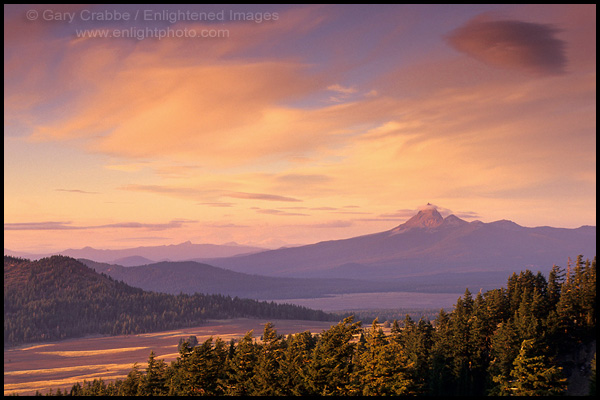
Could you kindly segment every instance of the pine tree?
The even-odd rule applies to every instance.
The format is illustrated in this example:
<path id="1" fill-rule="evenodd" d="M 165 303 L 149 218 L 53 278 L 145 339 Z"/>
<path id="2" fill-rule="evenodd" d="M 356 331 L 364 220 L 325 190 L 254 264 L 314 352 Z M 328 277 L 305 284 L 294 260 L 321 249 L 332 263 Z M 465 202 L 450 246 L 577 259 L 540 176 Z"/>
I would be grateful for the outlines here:
<path id="1" fill-rule="evenodd" d="M 389 395 L 400 395 L 415 394 L 414 390 L 414 386 L 408 377 L 407 370 L 409 366 L 405 351 L 400 344 L 394 341 L 388 341 L 384 334 L 382 329 L 378 325 L 378 320 L 374 319 L 371 329 L 366 336 L 366 347 L 359 360 L 359 370 L 357 371 L 363 395 L 372 395 L 376 396 Z"/>
<path id="2" fill-rule="evenodd" d="M 430 368 L 428 380 L 427 394 L 435 396 L 445 396 L 452 395 L 454 391 L 454 377 L 452 369 L 453 360 L 452 349 L 452 337 L 450 327 L 450 315 L 441 309 L 435 321 L 435 330 L 432 335 L 433 343 L 429 357 L 429 362 Z"/>
<path id="3" fill-rule="evenodd" d="M 502 387 L 502 392 L 517 396 L 547 396 L 563 394 L 566 389 L 566 378 L 562 378 L 561 368 L 551 365 L 543 354 L 541 355 L 536 343 L 536 339 L 529 339 L 523 341 L 518 357 L 514 361 L 512 370 L 510 373 L 512 380 L 508 382 Z"/>
<path id="4" fill-rule="evenodd" d="M 397 338 L 400 336 L 401 332 L 401 330 L 397 319 L 394 319 L 391 329 L 391 335 L 393 338 Z"/>
<path id="5" fill-rule="evenodd" d="M 515 326 L 517 330 L 518 334 L 521 339 L 529 339 L 537 337 L 541 331 L 541 327 L 538 320 L 537 315 L 534 311 L 533 306 L 534 306 L 533 297 L 526 288 L 522 293 L 520 304 L 518 309 L 514 317 Z"/>
<path id="6" fill-rule="evenodd" d="M 278 336 L 273 324 L 269 322 L 265 324 L 263 335 L 263 342 L 259 349 L 254 377 L 255 387 L 254 395 L 269 395 L 280 396 L 285 394 L 284 382 L 281 369 L 283 364 L 284 350 L 282 343 L 282 338 Z"/>
<path id="7" fill-rule="evenodd" d="M 503 394 L 502 388 L 506 386 L 510 379 L 510 373 L 513 367 L 513 363 L 519 353 L 520 345 L 522 341 L 519 337 L 517 330 L 512 319 L 510 319 L 504 323 L 501 323 L 491 339 L 491 345 L 490 354 L 491 360 L 488 369 L 488 374 L 492 379 L 494 384 L 490 391 L 490 395 L 498 395 Z"/>
<path id="8" fill-rule="evenodd" d="M 317 339 L 309 332 L 308 331 L 292 335 L 287 340 L 287 344 L 282 366 L 281 365 L 283 385 L 286 390 L 286 395 L 300 396 L 311 394 L 309 383 L 310 375 L 309 370 L 312 358 L 312 352 L 316 344 Z"/>
<path id="9" fill-rule="evenodd" d="M 245 336 L 240 341 L 236 347 L 234 356 L 231 360 L 230 367 L 227 371 L 226 387 L 225 392 L 226 395 L 233 395 L 246 396 L 253 395 L 255 386 L 254 379 L 254 369 L 257 359 L 257 347 L 254 342 L 253 330 L 247 332 Z"/>
<path id="10" fill-rule="evenodd" d="M 451 350 L 453 365 L 453 373 L 455 378 L 456 388 L 456 395 L 473 395 L 474 376 L 473 375 L 474 342 L 471 337 L 472 331 L 473 315 L 475 303 L 470 292 L 467 288 L 463 297 L 458 299 L 450 320 Z"/>
<path id="11" fill-rule="evenodd" d="M 589 331 L 587 335 L 595 339 L 596 335 L 596 281 L 596 256 L 592 261 L 586 260 L 584 270 L 582 281 L 581 294 L 580 296 L 583 310 L 582 321 L 585 328 Z"/>
<path id="12" fill-rule="evenodd" d="M 548 278 L 547 294 L 549 311 L 555 308 L 560 298 L 561 292 L 561 287 L 564 281 L 565 273 L 564 269 L 558 266 L 553 265 Z"/>
<path id="13" fill-rule="evenodd" d="M 311 377 L 310 382 L 311 390 L 318 395 L 349 395 L 358 394 L 360 390 L 357 386 L 355 381 L 356 377 L 353 373 L 353 366 L 352 362 L 356 346 L 352 341 L 355 336 L 358 336 L 360 329 L 360 322 L 353 322 L 353 317 L 349 317 L 321 334 L 313 353 L 313 357 L 310 368 Z"/>
<path id="14" fill-rule="evenodd" d="M 141 378 L 137 393 L 139 395 L 149 396 L 164 395 L 168 393 L 168 389 L 166 385 L 166 380 L 165 375 L 167 366 L 164 360 L 155 360 L 155 353 L 151 351 L 148 361 L 146 372 Z"/>
<path id="15" fill-rule="evenodd" d="M 126 378 L 123 382 L 120 387 L 120 395 L 125 396 L 133 396 L 137 395 L 139 386 L 142 378 L 142 376 L 140 372 L 138 363 L 135 363 L 132 369 L 128 374 Z M 77 395 L 72 393 L 71 393 L 71 395 Z"/>
<path id="16" fill-rule="evenodd" d="M 470 375 L 472 376 L 472 381 L 471 390 L 473 395 L 484 395 L 487 382 L 487 370 L 490 360 L 490 354 L 491 338 L 493 331 L 488 320 L 489 316 L 489 311 L 487 307 L 487 301 L 480 291 L 477 295 L 474 304 L 474 309 L 471 317 L 469 321 L 469 327 L 470 331 L 469 336 L 472 343 L 471 349 L 471 358 L 469 366 Z"/>

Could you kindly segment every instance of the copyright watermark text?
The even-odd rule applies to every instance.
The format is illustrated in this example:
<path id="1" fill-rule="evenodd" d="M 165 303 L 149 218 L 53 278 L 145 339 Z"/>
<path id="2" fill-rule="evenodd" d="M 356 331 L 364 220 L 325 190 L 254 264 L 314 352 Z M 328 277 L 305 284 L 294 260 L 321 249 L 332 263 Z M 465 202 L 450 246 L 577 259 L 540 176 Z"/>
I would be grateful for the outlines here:
<path id="1" fill-rule="evenodd" d="M 35 21 L 39 20 L 71 23 L 79 21 L 85 22 L 98 21 L 136 21 L 140 22 L 157 21 L 165 21 L 171 24 L 184 21 L 191 22 L 206 22 L 249 21 L 260 23 L 279 20 L 279 13 L 275 12 L 249 12 L 229 10 L 224 9 L 217 12 L 203 12 L 187 10 L 163 10 L 139 9 L 131 11 L 117 10 L 118 9 L 95 11 L 84 9 L 76 12 L 62 11 L 58 11 L 51 9 L 38 10 L 32 9 L 25 13 L 26 20 Z"/>
<path id="2" fill-rule="evenodd" d="M 25 12 L 25 18 L 31 22 L 37 21 L 73 24 L 74 34 L 77 38 L 134 38 L 138 40 L 149 38 L 161 39 L 168 38 L 230 38 L 230 30 L 222 27 L 225 22 L 243 22 L 257 24 L 270 23 L 280 20 L 280 15 L 276 12 L 251 12 L 228 10 L 224 9 L 217 11 L 170 10 L 166 9 L 161 10 L 140 8 L 136 9 L 114 9 L 98 10 L 84 9 L 77 11 L 67 11 L 48 8 L 46 9 L 31 9 Z M 204 22 L 203 26 L 195 28 L 193 25 L 181 26 L 174 25 L 179 22 Z M 113 23 L 109 29 L 106 25 L 100 27 L 86 27 L 85 23 Z M 123 23 L 129 26 L 114 27 L 116 23 Z M 164 27 L 166 23 L 173 25 Z M 221 23 L 221 27 L 217 23 Z"/>

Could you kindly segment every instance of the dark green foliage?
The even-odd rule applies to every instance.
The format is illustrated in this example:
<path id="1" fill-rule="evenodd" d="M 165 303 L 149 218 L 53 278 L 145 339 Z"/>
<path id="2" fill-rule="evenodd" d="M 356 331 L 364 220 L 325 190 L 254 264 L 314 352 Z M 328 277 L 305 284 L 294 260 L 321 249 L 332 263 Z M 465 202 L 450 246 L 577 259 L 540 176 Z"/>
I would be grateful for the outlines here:
<path id="1" fill-rule="evenodd" d="M 159 394 L 177 395 L 175 396 L 188 395 L 220 395 L 224 394 L 224 387 L 225 371 L 222 367 L 225 365 L 228 353 L 227 345 L 219 338 L 215 340 L 211 337 L 202 344 L 192 348 L 187 345 L 186 341 L 180 349 L 180 356 L 177 362 L 173 363 L 168 373 L 170 385 Z"/>
<path id="2" fill-rule="evenodd" d="M 415 394 L 415 385 L 408 370 L 415 364 L 409 360 L 406 349 L 397 339 L 386 337 L 377 320 L 374 320 L 371 329 L 366 332 L 365 346 L 358 359 L 356 370 L 360 387 L 364 396 L 400 395 Z"/>
<path id="3" fill-rule="evenodd" d="M 574 268 L 569 268 L 563 279 L 557 266 L 547 281 L 542 275 L 524 271 L 509 278 L 508 287 L 474 295 L 467 289 L 450 313 L 441 309 L 433 323 L 421 318 L 417 323 L 408 314 L 402 322 L 395 321 L 384 328 L 376 318 L 370 327 L 363 329 L 361 322 L 349 317 L 320 334 L 300 333 L 285 338 L 278 335 L 272 323 L 266 323 L 261 339 L 255 339 L 251 330 L 236 343 L 226 344 L 219 339 L 210 339 L 192 348 L 187 340 L 180 343 L 179 358 L 169 366 L 150 355 L 146 371 L 134 367 L 126 379 L 106 384 L 100 380 L 74 385 L 68 394 L 83 395 L 264 395 L 282 396 L 291 395 L 315 396 L 322 395 L 431 395 L 444 397 L 455 396 L 516 395 L 558 395 L 566 393 L 568 361 L 573 363 L 578 343 L 587 346 L 595 337 L 595 261 L 585 263 L 579 257 Z M 595 358 L 592 366 L 586 361 L 590 391 L 595 392 Z"/>
<path id="4" fill-rule="evenodd" d="M 117 335 L 122 334 L 135 334 L 197 325 L 210 318 L 254 317 L 259 318 L 316 320 L 334 320 L 334 316 L 304 307 L 218 295 L 187 294 L 173 295 L 144 291 L 114 280 L 106 275 L 99 274 L 70 257 L 55 256 L 32 262 L 26 260 L 4 256 L 4 344 L 9 345 L 38 341 L 57 340 L 93 334 Z"/>
<path id="5" fill-rule="evenodd" d="M 269 322 L 265 325 L 262 337 L 262 344 L 259 348 L 254 377 L 254 393 L 258 395 L 280 396 L 288 393 L 283 386 L 284 381 L 283 377 L 284 355 L 285 348 L 281 336 L 278 336 L 273 324 Z"/>
<path id="6" fill-rule="evenodd" d="M 535 339 L 523 340 L 519 354 L 513 364 L 513 368 L 510 373 L 511 379 L 505 382 L 502 382 L 500 390 L 501 394 L 507 394 L 517 396 L 549 396 L 562 394 L 566 388 L 566 378 L 561 377 L 561 369 L 552 365 L 543 354 L 543 350 L 539 349 Z"/>
<path id="7" fill-rule="evenodd" d="M 345 395 L 358 394 L 359 390 L 355 381 L 353 357 L 357 346 L 353 339 L 357 339 L 360 332 L 360 322 L 354 322 L 351 316 L 321 334 L 314 350 L 309 372 L 310 376 L 310 388 L 313 393 L 319 395 Z"/>
<path id="8" fill-rule="evenodd" d="M 290 334 L 284 344 L 285 352 L 282 364 L 282 375 L 283 385 L 287 395 L 301 396 L 311 393 L 309 385 L 310 379 L 310 373 L 309 366 L 311 365 L 312 353 L 317 343 L 317 337 L 307 331 L 291 335 Z"/>
<path id="9" fill-rule="evenodd" d="M 231 360 L 227 369 L 226 386 L 226 395 L 238 395 L 243 396 L 252 394 L 255 386 L 254 377 L 254 369 L 257 359 L 257 346 L 254 342 L 253 332 L 249 331 L 239 342 L 235 349 L 234 355 Z"/>
<path id="10" fill-rule="evenodd" d="M 167 364 L 162 360 L 155 360 L 155 355 L 152 350 L 148 360 L 146 372 L 142 377 L 139 384 L 137 395 L 146 396 L 153 396 L 168 394 L 166 371 L 167 371 Z"/>

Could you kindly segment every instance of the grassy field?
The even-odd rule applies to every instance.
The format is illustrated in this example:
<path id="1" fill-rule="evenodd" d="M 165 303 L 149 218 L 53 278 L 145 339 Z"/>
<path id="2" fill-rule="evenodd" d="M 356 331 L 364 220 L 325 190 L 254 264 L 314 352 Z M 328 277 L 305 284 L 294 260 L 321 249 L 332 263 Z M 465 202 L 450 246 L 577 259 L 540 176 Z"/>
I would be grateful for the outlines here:
<path id="1" fill-rule="evenodd" d="M 211 337 L 220 337 L 225 341 L 243 336 L 252 329 L 256 338 L 261 337 L 265 322 L 273 322 L 279 335 L 307 331 L 318 333 L 329 328 L 335 322 L 326 322 L 286 320 L 233 319 L 227 320 L 212 321 L 197 327 L 146 334 L 106 337 L 91 337 L 25 346 L 4 350 L 4 395 L 12 394 L 27 395 L 35 394 L 37 389 L 44 394 L 51 390 L 70 388 L 74 383 L 101 378 L 106 381 L 124 378 L 136 362 L 144 369 L 151 350 L 155 351 L 156 359 L 163 359 L 168 363 L 178 357 L 177 346 L 180 338 L 186 338 L 191 335 L 195 335 L 200 343 Z"/>

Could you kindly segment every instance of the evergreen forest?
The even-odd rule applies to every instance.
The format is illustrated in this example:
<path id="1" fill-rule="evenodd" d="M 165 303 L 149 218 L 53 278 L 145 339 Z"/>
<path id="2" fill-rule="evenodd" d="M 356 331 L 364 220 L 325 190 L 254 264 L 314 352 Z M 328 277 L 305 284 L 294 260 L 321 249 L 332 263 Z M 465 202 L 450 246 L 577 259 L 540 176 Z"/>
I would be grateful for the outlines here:
<path id="1" fill-rule="evenodd" d="M 430 395 L 445 396 L 519 395 L 523 396 L 568 394 L 567 389 L 576 373 L 586 378 L 585 393 L 595 395 L 596 281 L 596 260 L 590 261 L 578 256 L 575 263 L 569 262 L 566 269 L 554 265 L 548 276 L 526 270 L 508 277 L 507 286 L 474 295 L 467 289 L 450 312 L 441 310 L 433 321 L 422 319 L 415 321 L 408 316 L 402 321 L 394 320 L 385 331 L 377 319 L 365 327 L 351 315 L 322 333 L 303 332 L 286 336 L 278 335 L 273 323 L 267 323 L 259 338 L 251 331 L 238 341 L 225 342 L 217 337 L 199 343 L 192 337 L 180 342 L 178 359 L 168 364 L 151 353 L 144 369 L 136 363 L 125 379 L 107 383 L 101 380 L 86 381 L 73 385 L 71 389 L 50 394 L 69 395 L 268 395 L 278 396 L 299 395 Z"/>
<path id="2" fill-rule="evenodd" d="M 95 334 L 116 335 L 145 333 L 196 326 L 208 319 L 221 319 L 242 317 L 279 319 L 324 320 L 338 320 L 337 316 L 295 305 L 273 303 L 220 295 L 190 294 L 172 295 L 147 291 L 127 285 L 104 274 L 99 274 L 75 259 L 62 256 L 54 256 L 36 261 L 4 256 L 4 346 L 12 346 L 25 343 L 59 340 Z"/>

